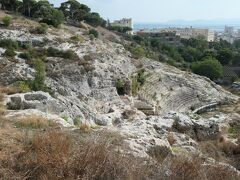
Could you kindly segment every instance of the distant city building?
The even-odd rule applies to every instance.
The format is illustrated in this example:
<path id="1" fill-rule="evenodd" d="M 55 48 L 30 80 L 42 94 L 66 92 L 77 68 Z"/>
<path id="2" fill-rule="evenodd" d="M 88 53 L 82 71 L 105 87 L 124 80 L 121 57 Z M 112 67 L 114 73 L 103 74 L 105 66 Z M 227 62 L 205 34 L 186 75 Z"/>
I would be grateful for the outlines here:
<path id="1" fill-rule="evenodd" d="M 218 41 L 221 39 L 226 41 L 232 44 L 233 42 L 234 44 L 234 41 L 240 38 L 240 30 L 236 31 L 235 33 L 234 28 L 235 27 L 229 26 L 225 26 L 224 32 L 222 33 L 218 33 L 217 38 Z"/>
<path id="2" fill-rule="evenodd" d="M 234 34 L 234 27 L 230 26 L 225 26 L 224 33 L 224 34 L 233 36 Z"/>
<path id="3" fill-rule="evenodd" d="M 212 42 L 215 40 L 215 35 L 214 31 L 207 29 L 201 29 L 195 28 L 189 27 L 191 28 L 182 28 L 177 31 L 177 36 L 178 34 L 181 38 L 186 39 L 201 37 L 205 38 L 207 41 Z"/>
<path id="4" fill-rule="evenodd" d="M 109 24 L 112 26 L 115 26 L 128 27 L 133 29 L 133 22 L 132 18 L 124 18 L 120 20 L 116 20 Z M 130 32 L 128 32 L 132 34 L 134 32 L 132 31 Z"/>
<path id="5" fill-rule="evenodd" d="M 220 37 L 221 39 L 227 41 L 229 43 L 233 44 L 234 42 L 237 38 L 235 36 L 229 35 L 224 35 Z"/>
<path id="6" fill-rule="evenodd" d="M 159 29 L 145 30 L 141 30 L 137 33 L 140 34 L 146 33 L 153 34 L 164 33 L 168 32 L 175 33 L 175 35 L 181 37 L 179 38 L 187 39 L 201 37 L 205 38 L 207 41 L 212 42 L 215 40 L 215 32 L 211 30 L 207 29 L 200 29 L 189 27 L 191 28 L 169 28 Z"/>
<path id="7" fill-rule="evenodd" d="M 240 37 L 240 29 L 238 29 L 237 33 L 237 37 Z"/>

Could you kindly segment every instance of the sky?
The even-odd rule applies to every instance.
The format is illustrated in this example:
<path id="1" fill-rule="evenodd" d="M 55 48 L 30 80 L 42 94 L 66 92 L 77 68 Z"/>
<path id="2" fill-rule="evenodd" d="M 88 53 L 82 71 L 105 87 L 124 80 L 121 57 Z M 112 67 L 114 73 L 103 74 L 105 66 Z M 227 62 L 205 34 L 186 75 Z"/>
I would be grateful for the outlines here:
<path id="1" fill-rule="evenodd" d="M 129 18 L 129 17 L 133 18 L 134 22 L 149 23 L 156 23 L 165 22 L 173 20 L 185 20 L 189 21 L 194 20 L 202 20 L 227 19 L 240 19 L 240 0 L 80 0 L 80 2 L 87 5 L 94 11 L 100 13 L 100 15 L 106 19 L 114 20 L 119 19 L 124 17 Z M 58 6 L 63 2 L 67 0 L 48 0 Z"/>

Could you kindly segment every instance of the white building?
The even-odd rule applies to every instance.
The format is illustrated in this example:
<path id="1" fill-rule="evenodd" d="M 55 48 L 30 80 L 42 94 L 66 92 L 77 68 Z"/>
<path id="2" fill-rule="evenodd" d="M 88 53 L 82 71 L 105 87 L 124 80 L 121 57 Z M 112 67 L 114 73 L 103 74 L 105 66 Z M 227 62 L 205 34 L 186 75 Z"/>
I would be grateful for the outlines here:
<path id="1" fill-rule="evenodd" d="M 234 34 L 234 27 L 230 26 L 225 26 L 224 33 L 225 34 L 233 36 Z"/>
<path id="2" fill-rule="evenodd" d="M 120 20 L 116 20 L 110 24 L 112 25 L 110 26 L 118 26 L 125 27 L 129 27 L 133 29 L 133 22 L 131 18 L 127 19 L 129 18 L 124 18 Z"/>
<path id="3" fill-rule="evenodd" d="M 235 33 L 234 28 L 233 26 L 225 26 L 224 32 L 223 33 L 219 33 L 218 38 L 219 41 L 221 39 L 226 41 L 232 44 L 232 42 L 233 44 L 235 40 L 239 39 L 240 35 L 240 31 L 236 31 Z"/>
<path id="4" fill-rule="evenodd" d="M 132 31 L 127 32 L 127 33 L 132 34 L 133 34 L 133 24 L 132 18 L 124 18 L 120 20 L 116 20 L 109 24 L 112 26 L 115 26 L 128 27 L 132 29 Z"/>
<path id="5" fill-rule="evenodd" d="M 209 29 L 201 29 L 195 28 L 189 27 L 191 28 L 181 28 L 177 29 L 176 35 L 180 36 L 181 38 L 186 39 L 201 37 L 205 38 L 208 42 L 213 42 L 215 39 L 215 35 L 214 31 L 213 31 Z"/>
<path id="6" fill-rule="evenodd" d="M 215 32 L 209 29 L 205 29 L 191 28 L 193 27 L 187 28 L 174 28 L 175 27 L 171 28 L 156 29 L 148 30 L 142 30 L 138 32 L 143 33 L 158 33 L 171 32 L 176 34 L 176 36 L 178 36 L 183 39 L 188 39 L 193 38 L 202 37 L 208 41 L 208 42 L 212 42 L 215 41 Z"/>

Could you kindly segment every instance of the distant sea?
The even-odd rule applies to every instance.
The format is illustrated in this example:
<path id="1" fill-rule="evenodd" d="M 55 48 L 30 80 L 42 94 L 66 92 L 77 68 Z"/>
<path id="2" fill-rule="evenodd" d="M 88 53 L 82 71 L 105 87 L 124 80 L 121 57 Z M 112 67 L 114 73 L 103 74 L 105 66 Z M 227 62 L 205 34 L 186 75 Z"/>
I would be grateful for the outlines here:
<path id="1" fill-rule="evenodd" d="M 190 25 L 186 24 L 165 24 L 161 23 L 157 24 L 143 23 L 137 23 L 135 24 L 134 25 L 134 31 L 137 31 L 141 29 L 155 29 L 166 28 L 173 27 L 180 28 L 191 27 L 191 26 L 195 28 L 206 28 L 219 32 L 223 32 L 225 27 L 225 25 L 217 25 L 201 24 Z M 227 26 L 233 26 L 235 30 L 240 29 L 240 24 L 231 24 Z"/>

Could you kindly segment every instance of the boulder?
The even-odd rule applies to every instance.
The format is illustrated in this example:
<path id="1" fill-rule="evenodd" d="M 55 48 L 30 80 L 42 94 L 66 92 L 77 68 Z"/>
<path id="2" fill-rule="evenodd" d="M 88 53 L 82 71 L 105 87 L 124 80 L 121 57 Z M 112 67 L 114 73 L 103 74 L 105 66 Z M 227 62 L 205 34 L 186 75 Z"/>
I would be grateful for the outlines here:
<path id="1" fill-rule="evenodd" d="M 207 119 L 200 119 L 202 120 L 195 121 L 194 124 L 194 129 L 196 136 L 197 139 L 201 141 L 212 140 L 218 139 L 217 138 L 220 132 L 220 129 L 218 123 L 214 121 L 209 120 L 211 119 L 205 120 Z"/>
<path id="2" fill-rule="evenodd" d="M 48 98 L 45 94 L 41 93 L 28 93 L 30 94 L 25 94 L 24 97 L 25 100 L 28 101 L 41 101 L 49 99 Z"/>
<path id="3" fill-rule="evenodd" d="M 177 114 L 174 118 L 174 121 L 173 128 L 182 133 L 189 131 L 193 131 L 194 127 L 194 123 L 192 121 L 189 116 L 181 114 Z"/>

